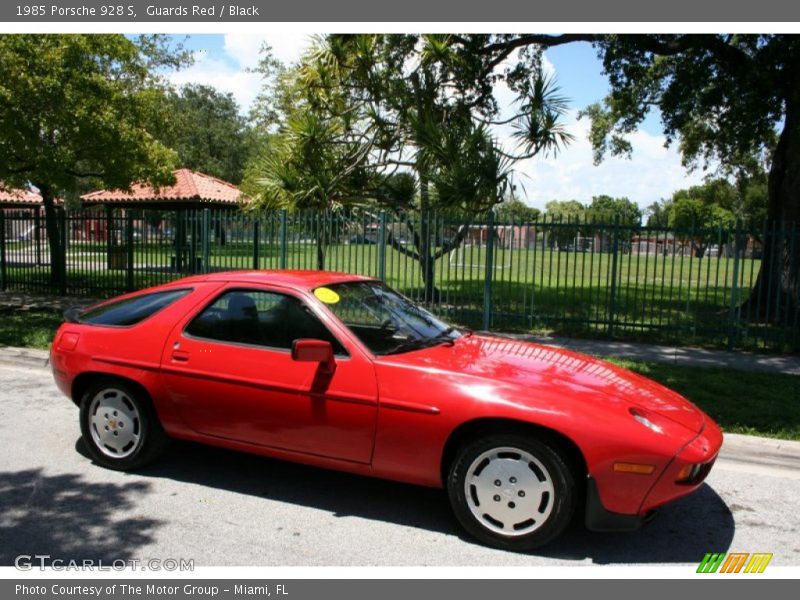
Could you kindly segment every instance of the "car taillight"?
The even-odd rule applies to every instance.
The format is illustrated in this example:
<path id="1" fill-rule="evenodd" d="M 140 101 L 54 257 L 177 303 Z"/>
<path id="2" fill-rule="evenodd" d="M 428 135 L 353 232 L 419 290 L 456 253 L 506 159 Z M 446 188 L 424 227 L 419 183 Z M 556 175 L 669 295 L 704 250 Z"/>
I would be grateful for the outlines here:
<path id="1" fill-rule="evenodd" d="M 74 350 L 77 345 L 80 335 L 79 333 L 71 332 L 66 332 L 61 335 L 57 345 L 58 349 L 65 350 Z"/>

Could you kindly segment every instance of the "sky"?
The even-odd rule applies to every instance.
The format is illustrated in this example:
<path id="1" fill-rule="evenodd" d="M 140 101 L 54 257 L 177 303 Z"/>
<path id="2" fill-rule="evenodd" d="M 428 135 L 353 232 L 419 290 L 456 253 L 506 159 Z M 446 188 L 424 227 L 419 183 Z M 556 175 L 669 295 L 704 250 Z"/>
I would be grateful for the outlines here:
<path id="1" fill-rule="evenodd" d="M 690 174 L 683 166 L 676 147 L 666 148 L 657 113 L 647 118 L 638 131 L 632 136 L 633 152 L 630 159 L 608 157 L 598 165 L 594 165 L 588 134 L 589 124 L 586 119 L 577 120 L 578 112 L 590 104 L 601 100 L 608 91 L 608 83 L 602 72 L 602 65 L 591 46 L 583 42 L 549 49 L 546 54 L 546 70 L 555 75 L 562 94 L 569 99 L 570 110 L 563 121 L 576 139 L 555 157 L 538 157 L 517 163 L 515 173 L 518 194 L 527 204 L 542 209 L 548 201 L 573 199 L 588 204 L 595 195 L 605 194 L 616 197 L 626 196 L 643 208 L 663 198 L 669 197 L 676 190 L 700 183 L 705 174 L 699 170 Z M 247 71 L 258 62 L 260 48 L 265 41 L 271 46 L 275 57 L 287 64 L 297 61 L 311 42 L 311 36 L 299 33 L 273 34 L 233 33 L 174 36 L 195 54 L 193 66 L 169 75 L 173 84 L 199 83 L 213 86 L 234 96 L 245 114 L 260 88 L 260 77 Z M 497 95 L 501 102 L 512 97 L 509 93 L 497 89 Z"/>

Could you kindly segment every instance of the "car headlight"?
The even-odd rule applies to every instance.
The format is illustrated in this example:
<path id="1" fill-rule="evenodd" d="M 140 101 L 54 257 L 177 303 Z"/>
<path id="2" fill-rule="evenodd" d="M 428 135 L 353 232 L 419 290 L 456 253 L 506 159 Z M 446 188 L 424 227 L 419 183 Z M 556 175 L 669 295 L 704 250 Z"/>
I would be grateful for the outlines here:
<path id="1" fill-rule="evenodd" d="M 663 429 L 658 425 L 648 418 L 645 413 L 636 408 L 630 408 L 629 411 L 632 416 L 637 422 L 646 427 L 652 431 L 659 434 L 663 433 Z"/>

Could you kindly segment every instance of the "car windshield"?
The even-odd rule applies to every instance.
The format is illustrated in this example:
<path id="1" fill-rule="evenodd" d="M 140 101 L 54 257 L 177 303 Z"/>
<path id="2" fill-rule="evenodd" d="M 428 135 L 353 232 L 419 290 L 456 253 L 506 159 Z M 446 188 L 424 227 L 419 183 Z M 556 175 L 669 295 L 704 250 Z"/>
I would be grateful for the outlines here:
<path id="1" fill-rule="evenodd" d="M 375 281 L 362 281 L 336 284 L 315 289 L 314 294 L 376 355 L 396 354 L 444 343 L 452 344 L 461 334 L 452 327 L 442 322 L 428 312 L 383 284 Z"/>

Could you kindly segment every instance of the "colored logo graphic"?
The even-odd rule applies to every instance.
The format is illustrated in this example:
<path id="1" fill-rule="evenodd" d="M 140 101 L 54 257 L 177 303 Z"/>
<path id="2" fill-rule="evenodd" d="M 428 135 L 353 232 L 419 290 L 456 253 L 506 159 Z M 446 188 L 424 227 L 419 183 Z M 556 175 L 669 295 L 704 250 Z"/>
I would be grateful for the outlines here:
<path id="1" fill-rule="evenodd" d="M 706 553 L 703 559 L 700 563 L 696 571 L 698 573 L 763 573 L 773 556 L 773 553 Z"/>

